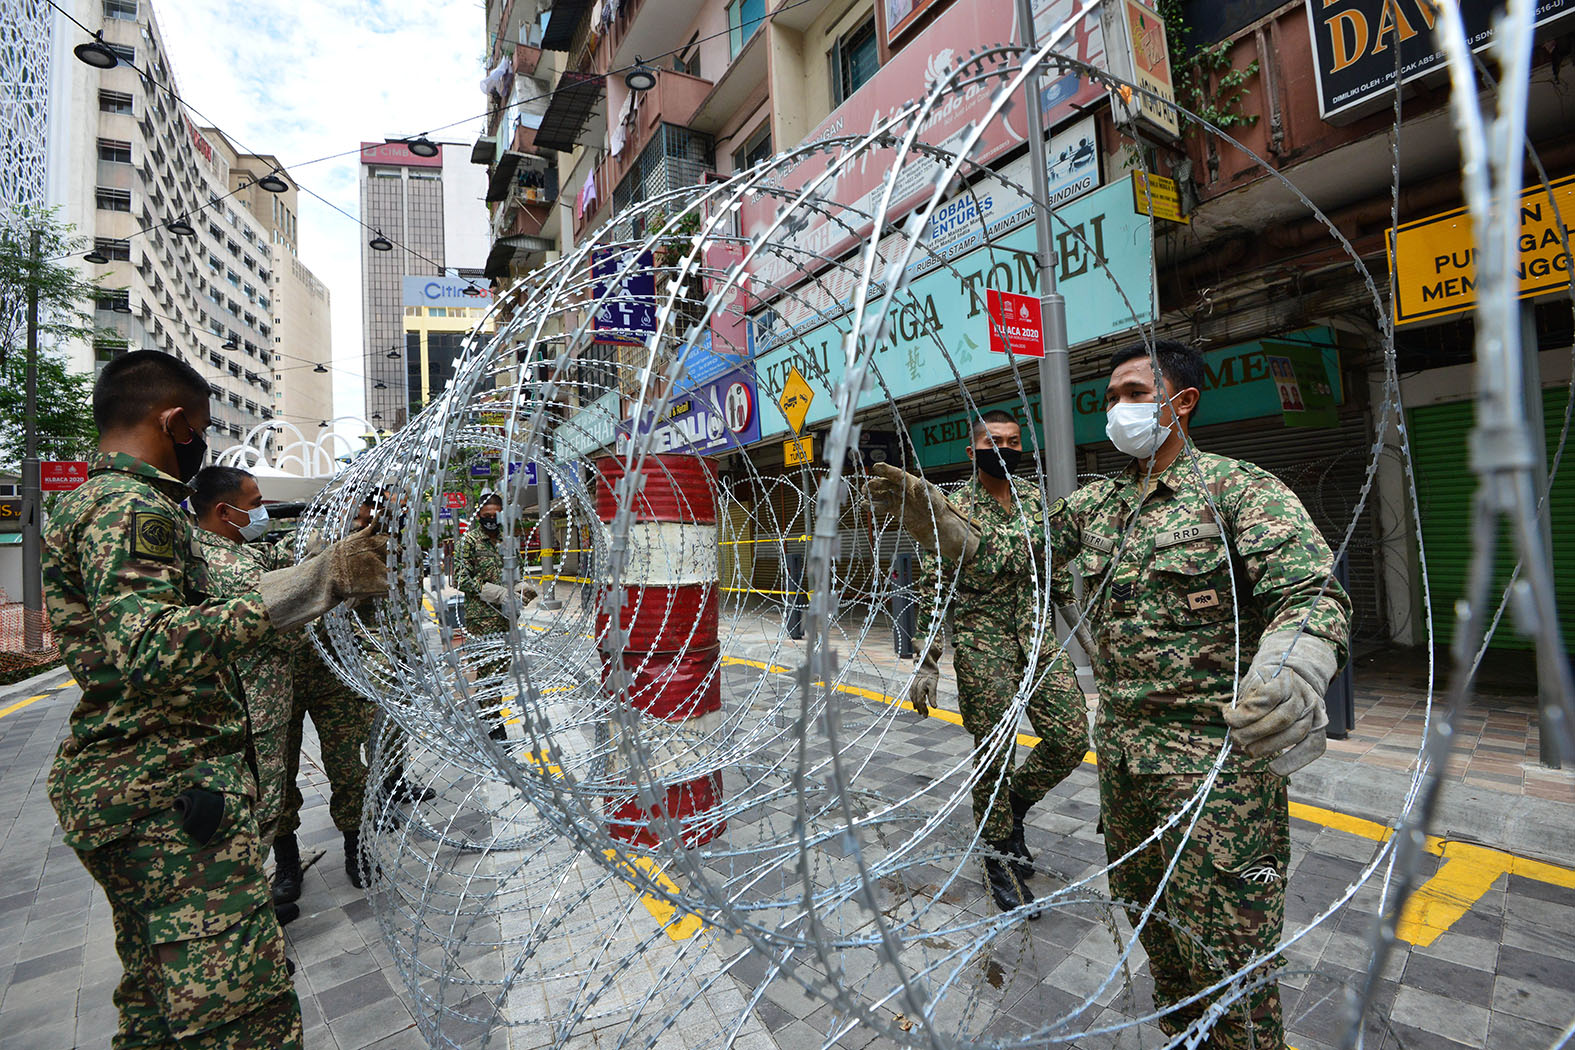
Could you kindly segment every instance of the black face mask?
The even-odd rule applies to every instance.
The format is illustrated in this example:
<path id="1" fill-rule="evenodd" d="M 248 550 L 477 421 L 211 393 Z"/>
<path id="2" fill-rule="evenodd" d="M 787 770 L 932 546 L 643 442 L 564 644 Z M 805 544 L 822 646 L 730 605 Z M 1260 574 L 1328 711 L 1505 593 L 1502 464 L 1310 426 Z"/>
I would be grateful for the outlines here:
<path id="1" fill-rule="evenodd" d="M 490 532 L 496 532 L 500 528 L 500 524 L 496 518 L 483 517 L 478 519 L 478 523 L 483 530 Z"/>
<path id="2" fill-rule="evenodd" d="M 174 445 L 178 479 L 184 483 L 189 483 L 196 473 L 201 470 L 207 451 L 207 443 L 202 434 L 193 428 L 189 439 L 185 444 L 178 443 Z"/>
<path id="3" fill-rule="evenodd" d="M 975 462 L 978 469 L 987 475 L 1003 480 L 1015 472 L 1021 461 L 1023 454 L 1021 450 L 1002 447 L 975 447 L 974 452 Z"/>

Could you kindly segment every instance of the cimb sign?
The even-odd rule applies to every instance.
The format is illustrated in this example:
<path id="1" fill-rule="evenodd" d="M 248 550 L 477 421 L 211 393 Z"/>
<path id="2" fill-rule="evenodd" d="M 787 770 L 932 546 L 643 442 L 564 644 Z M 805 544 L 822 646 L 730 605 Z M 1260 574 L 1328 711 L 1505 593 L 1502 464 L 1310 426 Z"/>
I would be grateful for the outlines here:
<path id="1" fill-rule="evenodd" d="M 402 281 L 403 289 L 402 300 L 405 307 L 446 307 L 487 308 L 492 304 L 493 294 L 485 280 L 427 275 L 404 275 Z"/>

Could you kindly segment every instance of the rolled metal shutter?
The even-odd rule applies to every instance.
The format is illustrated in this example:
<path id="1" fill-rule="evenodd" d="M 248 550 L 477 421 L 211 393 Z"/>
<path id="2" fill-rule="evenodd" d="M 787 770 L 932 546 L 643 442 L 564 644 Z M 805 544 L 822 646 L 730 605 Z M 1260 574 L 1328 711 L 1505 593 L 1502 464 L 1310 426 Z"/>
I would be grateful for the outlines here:
<path id="1" fill-rule="evenodd" d="M 1474 420 L 1473 401 L 1413 408 L 1408 415 L 1434 624 L 1438 644 L 1451 644 L 1455 630 L 1454 603 L 1464 595 L 1468 568 L 1474 545 L 1471 530 L 1471 505 L 1478 483 L 1468 464 L 1467 439 Z M 1555 592 L 1567 652 L 1575 623 L 1575 492 L 1575 448 L 1567 448 L 1550 496 Z M 1546 438 L 1550 466 L 1560 433 L 1569 392 L 1564 387 L 1544 390 L 1543 406 Z M 1496 552 L 1492 604 L 1496 609 L 1515 563 L 1514 548 L 1508 533 L 1501 527 Z M 1490 643 L 1496 649 L 1529 650 L 1531 641 L 1518 634 L 1507 614 Z"/>

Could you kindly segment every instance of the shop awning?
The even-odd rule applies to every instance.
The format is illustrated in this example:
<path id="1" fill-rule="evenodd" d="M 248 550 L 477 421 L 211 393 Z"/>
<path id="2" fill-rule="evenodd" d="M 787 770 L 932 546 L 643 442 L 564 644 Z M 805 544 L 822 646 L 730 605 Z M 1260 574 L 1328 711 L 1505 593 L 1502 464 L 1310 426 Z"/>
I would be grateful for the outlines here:
<path id="1" fill-rule="evenodd" d="M 492 136 L 484 135 L 479 137 L 473 145 L 470 156 L 471 163 L 481 165 L 488 165 L 492 163 L 495 155 L 496 139 Z"/>
<path id="2" fill-rule="evenodd" d="M 543 50 L 565 52 L 569 50 L 580 23 L 591 5 L 589 0 L 555 0 L 551 10 L 548 22 L 543 32 L 541 46 Z"/>
<path id="3" fill-rule="evenodd" d="M 572 152 L 589 116 L 599 100 L 604 86 L 604 77 L 599 74 L 564 72 L 557 87 L 554 91 L 535 138 L 537 146 L 565 152 Z"/>
<path id="4" fill-rule="evenodd" d="M 555 246 L 552 240 L 535 235 L 527 234 L 514 234 L 502 237 L 495 241 L 486 261 L 483 276 L 489 279 L 507 278 L 509 274 L 509 267 L 516 254 L 527 254 L 552 250 Z"/>
<path id="5" fill-rule="evenodd" d="M 507 198 L 523 154 L 509 150 L 498 162 L 491 175 L 485 199 L 489 203 L 499 202 Z"/>

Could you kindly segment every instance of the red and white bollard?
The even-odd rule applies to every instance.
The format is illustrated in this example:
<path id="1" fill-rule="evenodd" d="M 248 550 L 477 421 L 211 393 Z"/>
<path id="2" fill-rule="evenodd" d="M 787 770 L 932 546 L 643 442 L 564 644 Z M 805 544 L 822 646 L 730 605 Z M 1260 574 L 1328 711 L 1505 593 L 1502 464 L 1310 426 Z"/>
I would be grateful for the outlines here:
<path id="1" fill-rule="evenodd" d="M 656 847 L 665 831 L 663 817 L 678 821 L 683 847 L 699 846 L 725 830 L 725 821 L 713 815 L 724 795 L 720 769 L 691 776 L 721 718 L 716 470 L 714 461 L 694 455 L 647 455 L 640 468 L 643 487 L 634 494 L 621 587 L 620 629 L 628 633 L 621 659 L 630 702 L 642 723 L 640 738 L 649 763 L 635 770 L 618 739 L 619 723 L 613 722 L 613 770 L 633 787 L 631 776 L 639 776 L 662 802 L 652 810 L 637 796 L 608 798 L 607 818 L 610 836 L 637 846 Z M 598 459 L 597 515 L 604 524 L 611 522 L 617 510 L 616 487 L 626 474 L 622 457 Z M 603 683 L 607 684 L 617 648 L 607 636 L 606 583 L 598 595 L 597 633 L 602 642 Z"/>

